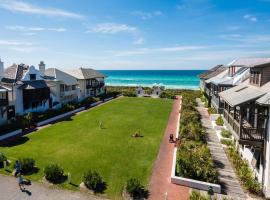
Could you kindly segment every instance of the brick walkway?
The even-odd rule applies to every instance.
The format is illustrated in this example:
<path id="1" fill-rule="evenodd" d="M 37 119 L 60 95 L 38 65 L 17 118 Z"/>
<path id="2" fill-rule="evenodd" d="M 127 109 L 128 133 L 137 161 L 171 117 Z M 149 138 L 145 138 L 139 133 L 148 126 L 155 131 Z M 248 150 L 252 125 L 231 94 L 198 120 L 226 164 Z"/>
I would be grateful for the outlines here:
<path id="1" fill-rule="evenodd" d="M 178 124 L 178 118 L 181 101 L 179 97 L 174 102 L 173 107 L 165 132 L 160 148 L 159 152 L 150 181 L 149 190 L 150 194 L 149 199 L 152 200 L 187 200 L 189 195 L 189 188 L 183 186 L 172 184 L 170 180 L 172 164 L 173 156 L 174 144 L 169 142 L 169 135 L 173 133 L 175 137 L 176 133 Z"/>

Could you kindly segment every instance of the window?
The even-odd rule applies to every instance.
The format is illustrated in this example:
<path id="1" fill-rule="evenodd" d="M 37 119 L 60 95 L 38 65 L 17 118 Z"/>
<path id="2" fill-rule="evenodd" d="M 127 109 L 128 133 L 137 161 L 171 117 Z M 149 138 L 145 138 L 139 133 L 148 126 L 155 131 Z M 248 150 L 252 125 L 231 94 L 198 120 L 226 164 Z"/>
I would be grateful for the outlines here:
<path id="1" fill-rule="evenodd" d="M 36 80 L 36 74 L 29 74 L 30 76 L 30 80 Z"/>
<path id="2" fill-rule="evenodd" d="M 76 90 L 76 85 L 72 85 L 72 90 Z"/>
<path id="3" fill-rule="evenodd" d="M 251 70 L 250 75 L 250 82 L 251 84 L 260 85 L 261 79 L 261 73 L 259 71 Z"/>

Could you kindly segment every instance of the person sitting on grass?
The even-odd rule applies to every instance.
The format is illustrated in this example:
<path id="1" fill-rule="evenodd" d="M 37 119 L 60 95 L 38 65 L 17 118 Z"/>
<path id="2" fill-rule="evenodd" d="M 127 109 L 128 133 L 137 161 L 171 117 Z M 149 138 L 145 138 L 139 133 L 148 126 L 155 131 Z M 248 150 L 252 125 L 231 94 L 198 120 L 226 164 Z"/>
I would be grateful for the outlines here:
<path id="1" fill-rule="evenodd" d="M 137 138 L 138 137 L 142 137 L 140 133 L 141 132 L 136 132 L 131 136 Z"/>

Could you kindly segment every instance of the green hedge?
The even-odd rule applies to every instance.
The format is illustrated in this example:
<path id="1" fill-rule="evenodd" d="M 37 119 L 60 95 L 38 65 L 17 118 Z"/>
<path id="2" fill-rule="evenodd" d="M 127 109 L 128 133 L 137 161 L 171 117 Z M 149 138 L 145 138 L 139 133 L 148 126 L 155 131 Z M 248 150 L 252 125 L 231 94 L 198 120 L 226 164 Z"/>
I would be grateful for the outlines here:
<path id="1" fill-rule="evenodd" d="M 186 91 L 182 93 L 182 105 L 179 136 L 180 136 L 181 142 L 177 152 L 177 159 L 176 174 L 183 177 L 203 181 L 214 183 L 218 183 L 218 176 L 217 172 L 214 167 L 210 152 L 206 144 L 205 135 L 206 137 L 206 130 L 202 127 L 200 119 L 200 115 L 196 108 L 197 104 L 195 99 L 200 97 L 200 93 L 196 91 Z"/>
<path id="2" fill-rule="evenodd" d="M 262 187 L 261 184 L 256 180 L 251 169 L 250 168 L 247 160 L 243 160 L 237 151 L 235 147 L 231 146 L 226 150 L 226 151 L 232 162 L 235 169 L 236 169 L 236 173 L 244 186 L 244 187 L 252 193 L 261 195 L 260 194 L 263 192 L 261 191 Z"/>

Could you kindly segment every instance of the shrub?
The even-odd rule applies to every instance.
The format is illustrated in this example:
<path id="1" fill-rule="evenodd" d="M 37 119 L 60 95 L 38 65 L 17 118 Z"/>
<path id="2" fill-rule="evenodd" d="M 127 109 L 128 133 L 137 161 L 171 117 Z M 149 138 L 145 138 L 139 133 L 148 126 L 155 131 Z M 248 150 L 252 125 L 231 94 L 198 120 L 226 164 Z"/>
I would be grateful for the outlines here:
<path id="1" fill-rule="evenodd" d="M 232 146 L 233 145 L 233 141 L 231 140 L 221 139 L 221 143 L 227 146 Z"/>
<path id="2" fill-rule="evenodd" d="M 224 122 L 221 116 L 220 116 L 215 120 L 217 121 L 215 121 L 218 126 L 223 126 Z"/>
<path id="3" fill-rule="evenodd" d="M 242 159 L 241 157 L 236 150 L 235 147 L 232 146 L 228 148 L 226 152 L 228 156 L 229 156 L 235 169 L 236 169 L 236 173 L 244 186 L 244 187 L 252 193 L 257 194 L 261 194 L 261 185 L 255 178 L 252 171 L 251 170 L 247 161 Z"/>
<path id="4" fill-rule="evenodd" d="M 216 114 L 217 112 L 215 108 L 211 107 L 208 108 L 208 113 L 211 114 Z"/>
<path id="5" fill-rule="evenodd" d="M 23 174 L 27 174 L 33 172 L 35 165 L 35 160 L 31 158 L 21 158 L 20 157 L 19 162 L 21 166 L 21 171 Z"/>
<path id="6" fill-rule="evenodd" d="M 7 157 L 2 153 L 0 151 L 0 167 L 3 167 L 3 162 L 6 161 L 7 161 Z"/>
<path id="7" fill-rule="evenodd" d="M 209 200 L 209 198 L 205 196 L 200 194 L 200 193 L 196 191 L 192 191 L 191 196 L 190 194 L 189 200 Z"/>
<path id="8" fill-rule="evenodd" d="M 126 189 L 130 196 L 134 198 L 143 197 L 144 195 L 145 188 L 144 187 L 140 182 L 139 180 L 135 178 L 132 178 L 127 181 Z"/>
<path id="9" fill-rule="evenodd" d="M 45 176 L 45 178 L 49 181 L 53 183 L 58 183 L 63 179 L 64 175 L 64 171 L 59 165 L 55 164 L 49 164 L 51 165 L 47 165 L 44 170 Z"/>
<path id="10" fill-rule="evenodd" d="M 135 92 L 124 91 L 123 94 L 123 96 L 132 97 L 136 97 L 136 96 Z"/>
<path id="11" fill-rule="evenodd" d="M 104 191 L 103 187 L 104 183 L 101 176 L 100 176 L 98 172 L 89 170 L 85 172 L 83 176 L 82 180 L 86 186 L 88 188 L 94 191 L 95 192 L 101 192 L 103 189 Z"/>
<path id="12" fill-rule="evenodd" d="M 221 134 L 222 137 L 227 138 L 231 138 L 232 134 L 231 132 L 225 129 L 222 129 Z"/>
<path id="13" fill-rule="evenodd" d="M 218 182 L 218 176 L 217 172 L 214 168 L 213 163 L 211 156 L 210 151 L 207 146 L 197 142 L 191 141 L 184 141 L 181 145 L 178 150 L 177 157 L 177 162 L 176 173 L 181 176 L 207 182 L 216 183 Z"/>

